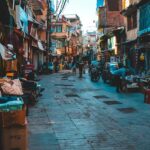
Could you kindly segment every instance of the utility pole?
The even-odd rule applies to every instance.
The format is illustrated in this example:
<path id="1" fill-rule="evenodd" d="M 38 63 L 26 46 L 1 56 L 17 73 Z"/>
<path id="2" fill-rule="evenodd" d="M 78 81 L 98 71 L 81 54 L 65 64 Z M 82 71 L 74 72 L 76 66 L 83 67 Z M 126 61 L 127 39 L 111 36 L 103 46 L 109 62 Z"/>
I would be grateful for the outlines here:
<path id="1" fill-rule="evenodd" d="M 51 0 L 47 0 L 47 27 L 46 38 L 47 42 L 46 57 L 46 64 L 47 74 L 48 72 L 48 68 L 49 58 L 49 54 L 51 46 Z"/>

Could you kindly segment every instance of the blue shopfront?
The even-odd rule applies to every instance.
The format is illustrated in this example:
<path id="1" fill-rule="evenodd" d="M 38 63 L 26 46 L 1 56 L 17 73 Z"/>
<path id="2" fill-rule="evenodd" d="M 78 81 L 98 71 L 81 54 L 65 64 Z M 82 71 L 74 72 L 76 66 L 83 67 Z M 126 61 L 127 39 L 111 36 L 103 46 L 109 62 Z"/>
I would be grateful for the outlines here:
<path id="1" fill-rule="evenodd" d="M 149 2 L 142 4 L 142 2 L 139 6 L 139 17 L 140 17 L 139 19 L 140 21 L 139 25 L 138 40 L 139 49 L 144 52 L 145 67 L 146 71 L 150 71 L 150 16 L 149 18 L 150 14 L 150 2 Z"/>

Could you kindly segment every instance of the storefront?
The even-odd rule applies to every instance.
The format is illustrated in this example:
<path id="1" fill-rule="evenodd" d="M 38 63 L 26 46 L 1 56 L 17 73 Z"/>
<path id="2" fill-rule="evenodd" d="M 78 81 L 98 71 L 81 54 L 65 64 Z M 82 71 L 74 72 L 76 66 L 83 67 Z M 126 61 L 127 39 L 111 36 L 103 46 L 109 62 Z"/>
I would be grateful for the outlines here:
<path id="1" fill-rule="evenodd" d="M 140 53 L 141 51 L 141 56 L 143 53 L 144 59 L 143 57 L 144 61 L 144 67 L 145 71 L 149 71 L 150 69 L 150 34 L 147 34 L 139 36 L 138 41 L 138 45 Z"/>
<path id="2" fill-rule="evenodd" d="M 149 18 L 150 10 L 150 2 L 144 2 L 146 3 L 141 3 L 139 4 L 140 18 L 139 30 L 138 35 L 139 36 L 138 39 L 138 44 L 139 48 L 144 54 L 145 68 L 146 72 L 150 70 L 150 16 Z"/>
<path id="3" fill-rule="evenodd" d="M 43 46 L 41 42 L 42 41 L 38 41 L 34 40 L 32 42 L 32 62 L 30 62 L 34 65 L 34 69 L 37 70 L 42 64 L 43 66 L 44 60 L 45 55 L 44 57 L 44 55 L 45 51 Z"/>
<path id="4" fill-rule="evenodd" d="M 123 56 L 124 64 L 125 65 L 131 70 L 135 73 L 136 71 L 137 73 L 138 59 L 138 54 L 137 43 L 137 39 L 134 40 L 128 41 L 127 41 L 121 44 L 125 45 L 124 46 L 124 52 Z"/>

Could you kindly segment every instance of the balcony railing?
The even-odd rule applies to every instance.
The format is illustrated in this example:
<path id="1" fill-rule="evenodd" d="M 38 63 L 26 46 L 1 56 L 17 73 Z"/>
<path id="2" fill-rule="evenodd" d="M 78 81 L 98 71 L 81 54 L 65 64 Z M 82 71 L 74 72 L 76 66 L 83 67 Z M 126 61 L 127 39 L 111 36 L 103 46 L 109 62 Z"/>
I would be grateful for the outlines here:
<path id="1" fill-rule="evenodd" d="M 59 32 L 55 32 L 51 34 L 51 37 L 55 39 L 64 39 L 68 37 L 68 33 L 64 32 L 58 33 Z"/>
<path id="2" fill-rule="evenodd" d="M 123 24 L 123 18 L 119 11 L 108 11 L 106 7 L 103 7 L 99 8 L 99 16 L 98 29 L 105 28 L 109 28 L 122 26 Z"/>

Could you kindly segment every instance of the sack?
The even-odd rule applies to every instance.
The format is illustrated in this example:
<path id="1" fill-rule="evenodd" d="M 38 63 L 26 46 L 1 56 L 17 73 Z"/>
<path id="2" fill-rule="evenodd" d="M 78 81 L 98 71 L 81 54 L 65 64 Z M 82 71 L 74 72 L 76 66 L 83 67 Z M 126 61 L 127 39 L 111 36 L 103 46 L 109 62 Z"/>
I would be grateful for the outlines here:
<path id="1" fill-rule="evenodd" d="M 8 82 L 4 82 L 1 87 L 2 90 L 4 94 L 13 95 L 23 95 L 23 93 L 21 83 L 19 79 L 14 79 L 16 80 L 12 80 Z"/>

